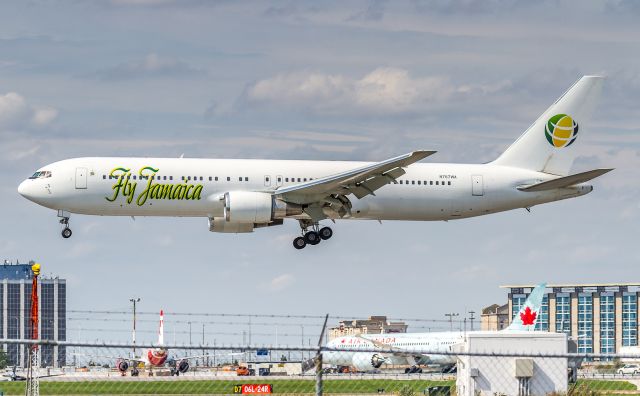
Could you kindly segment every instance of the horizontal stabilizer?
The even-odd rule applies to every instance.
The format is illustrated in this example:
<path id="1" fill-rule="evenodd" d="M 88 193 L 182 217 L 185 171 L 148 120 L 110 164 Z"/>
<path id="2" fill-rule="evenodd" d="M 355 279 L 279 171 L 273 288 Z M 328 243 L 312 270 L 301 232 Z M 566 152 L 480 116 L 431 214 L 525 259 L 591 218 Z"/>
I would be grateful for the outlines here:
<path id="1" fill-rule="evenodd" d="M 531 192 L 543 191 L 567 187 L 586 182 L 609 172 L 614 169 L 597 169 L 593 170 L 558 178 L 536 184 L 518 187 L 518 190 L 522 191 Z"/>

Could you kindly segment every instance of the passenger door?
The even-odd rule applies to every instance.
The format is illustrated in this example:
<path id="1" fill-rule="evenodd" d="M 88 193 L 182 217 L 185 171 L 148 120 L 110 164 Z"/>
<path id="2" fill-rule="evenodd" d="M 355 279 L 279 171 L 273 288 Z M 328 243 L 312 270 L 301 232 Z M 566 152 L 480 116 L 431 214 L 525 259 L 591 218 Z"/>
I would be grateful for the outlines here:
<path id="1" fill-rule="evenodd" d="M 86 189 L 87 187 L 87 168 L 76 168 L 76 170 L 75 185 L 76 189 Z"/>

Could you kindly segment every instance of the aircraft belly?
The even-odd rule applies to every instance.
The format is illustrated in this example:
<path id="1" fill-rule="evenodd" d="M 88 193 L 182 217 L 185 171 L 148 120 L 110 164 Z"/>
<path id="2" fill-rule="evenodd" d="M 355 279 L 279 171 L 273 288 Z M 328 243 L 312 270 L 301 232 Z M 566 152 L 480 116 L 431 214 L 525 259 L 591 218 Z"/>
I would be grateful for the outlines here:
<path id="1" fill-rule="evenodd" d="M 417 192 L 412 192 L 407 195 L 407 191 L 393 191 L 382 189 L 374 196 L 368 196 L 360 200 L 353 202 L 352 214 L 354 218 L 366 219 L 389 220 L 406 220 L 427 221 L 444 220 L 449 219 L 451 211 L 451 197 L 448 197 L 444 194 L 429 194 Z M 408 191 L 412 187 L 407 187 Z"/>

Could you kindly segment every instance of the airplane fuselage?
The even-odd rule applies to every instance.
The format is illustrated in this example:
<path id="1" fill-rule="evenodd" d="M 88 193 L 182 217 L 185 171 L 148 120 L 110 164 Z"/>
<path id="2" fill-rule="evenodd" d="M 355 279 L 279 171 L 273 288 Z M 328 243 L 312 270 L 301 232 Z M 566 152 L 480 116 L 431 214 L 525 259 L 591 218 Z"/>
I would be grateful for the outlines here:
<path id="1" fill-rule="evenodd" d="M 224 216 L 223 193 L 231 191 L 277 192 L 277 188 L 286 187 L 366 165 L 366 162 L 226 159 L 120 158 L 75 158 L 54 163 L 41 168 L 51 173 L 49 177 L 28 179 L 19 186 L 20 193 L 29 199 L 48 208 L 89 215 L 128 216 L 181 216 L 219 218 Z M 565 188 L 535 192 L 518 191 L 517 187 L 552 179 L 553 175 L 518 168 L 485 164 L 466 164 L 426 163 L 407 166 L 405 175 L 375 191 L 375 195 L 352 200 L 353 207 L 345 219 L 402 220 L 431 221 L 460 219 L 526 207 L 583 195 L 591 191 L 593 187 L 583 184 Z M 290 217 L 304 220 L 306 213 Z M 338 217 L 328 212 L 327 218 Z"/>
<path id="2" fill-rule="evenodd" d="M 337 350 L 323 352 L 323 362 L 327 364 L 356 367 L 361 370 L 367 367 L 371 362 L 371 356 L 378 355 L 384 358 L 384 364 L 404 365 L 425 364 L 452 364 L 456 362 L 456 358 L 453 354 L 455 345 L 461 344 L 464 340 L 464 332 L 435 332 L 431 333 L 410 333 L 366 335 L 366 338 L 354 336 L 339 337 L 328 343 L 327 347 Z M 414 357 L 412 359 L 402 355 L 401 351 L 410 351 L 406 354 Z M 444 355 L 438 355 L 437 352 L 448 353 Z M 374 369 L 373 365 L 368 369 Z"/>

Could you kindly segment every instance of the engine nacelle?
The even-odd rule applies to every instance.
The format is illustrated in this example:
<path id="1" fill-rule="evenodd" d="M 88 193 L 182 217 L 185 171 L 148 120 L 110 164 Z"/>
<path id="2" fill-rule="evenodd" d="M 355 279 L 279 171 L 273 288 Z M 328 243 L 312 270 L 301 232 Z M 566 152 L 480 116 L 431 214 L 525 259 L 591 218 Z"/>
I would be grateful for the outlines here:
<path id="1" fill-rule="evenodd" d="M 128 370 L 129 366 L 128 362 L 126 360 L 118 359 L 116 362 L 116 366 L 119 372 L 120 371 L 122 373 L 126 372 Z"/>
<path id="2" fill-rule="evenodd" d="M 355 353 L 352 359 L 352 365 L 359 371 L 364 371 L 362 372 L 370 371 L 375 369 L 379 369 L 385 361 L 385 358 L 378 354 L 372 353 L 363 353 Z"/>
<path id="3" fill-rule="evenodd" d="M 240 223 L 261 224 L 268 223 L 274 220 L 301 214 L 303 213 L 302 206 L 295 204 L 285 202 L 276 198 L 270 193 L 243 191 L 231 191 L 224 194 L 224 218 L 227 222 L 234 223 Z"/>
<path id="4" fill-rule="evenodd" d="M 189 370 L 190 366 L 188 360 L 184 359 L 177 362 L 176 366 L 176 370 L 179 372 L 184 374 L 185 373 Z"/>

